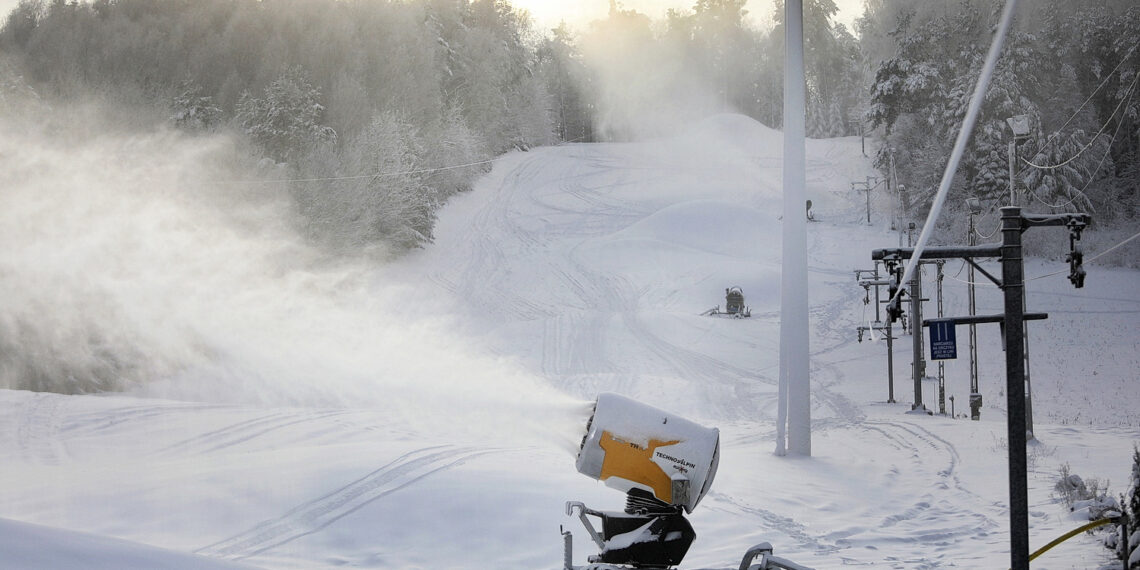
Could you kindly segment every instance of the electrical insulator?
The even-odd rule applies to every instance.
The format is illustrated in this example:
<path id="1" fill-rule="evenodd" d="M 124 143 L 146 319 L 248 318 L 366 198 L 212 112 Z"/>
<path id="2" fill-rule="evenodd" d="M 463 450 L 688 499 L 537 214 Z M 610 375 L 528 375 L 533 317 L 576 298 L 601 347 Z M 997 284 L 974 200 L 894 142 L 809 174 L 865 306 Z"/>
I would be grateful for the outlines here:
<path id="1" fill-rule="evenodd" d="M 889 301 L 886 307 L 887 316 L 890 323 L 896 322 L 902 315 L 901 298 L 901 294 L 899 293 L 898 278 L 892 275 L 888 285 L 888 297 Z"/>
<path id="2" fill-rule="evenodd" d="M 900 300 L 896 298 L 889 302 L 886 309 L 887 314 L 890 323 L 894 323 L 903 316 L 903 311 L 901 307 Z"/>
<path id="3" fill-rule="evenodd" d="M 1083 268 L 1083 253 L 1079 250 L 1074 250 L 1069 253 L 1068 258 L 1070 265 L 1070 272 L 1069 279 L 1075 288 L 1082 288 L 1086 274 Z"/>

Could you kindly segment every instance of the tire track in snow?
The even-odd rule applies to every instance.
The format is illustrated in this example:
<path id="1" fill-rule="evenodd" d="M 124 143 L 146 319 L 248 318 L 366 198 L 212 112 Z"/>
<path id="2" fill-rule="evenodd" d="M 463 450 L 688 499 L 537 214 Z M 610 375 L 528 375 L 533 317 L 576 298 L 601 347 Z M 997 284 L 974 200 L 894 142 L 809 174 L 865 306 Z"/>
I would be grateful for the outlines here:
<path id="1" fill-rule="evenodd" d="M 414 484 L 435 473 L 450 469 L 470 459 L 494 451 L 450 446 L 438 446 L 416 450 L 403 455 L 384 466 L 323 496 L 300 505 L 277 518 L 265 521 L 246 531 L 196 550 L 195 554 L 233 560 L 249 558 L 321 530 L 373 502 L 406 487 Z"/>

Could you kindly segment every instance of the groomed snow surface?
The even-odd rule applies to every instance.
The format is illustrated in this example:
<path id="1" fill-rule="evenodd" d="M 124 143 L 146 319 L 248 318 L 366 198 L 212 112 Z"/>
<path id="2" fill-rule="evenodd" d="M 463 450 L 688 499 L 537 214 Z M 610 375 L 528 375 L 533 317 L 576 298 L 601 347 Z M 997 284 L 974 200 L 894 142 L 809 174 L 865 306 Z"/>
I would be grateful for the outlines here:
<path id="1" fill-rule="evenodd" d="M 577 499 L 596 509 L 621 510 L 625 497 L 574 470 L 574 453 L 596 394 L 613 391 L 721 430 L 721 464 L 713 488 L 689 518 L 698 535 L 683 568 L 736 568 L 746 548 L 767 540 L 780 556 L 815 568 L 1006 568 L 1009 562 L 1004 359 L 997 325 L 979 326 L 981 421 L 969 421 L 968 330 L 957 330 L 959 359 L 945 362 L 946 406 L 960 417 L 939 414 L 937 380 L 922 381 L 923 403 L 936 415 L 908 414 L 914 399 L 909 334 L 895 342 L 895 403 L 889 404 L 884 340 L 857 342 L 856 328 L 876 319 L 852 270 L 872 268 L 871 250 L 900 244 L 889 228 L 889 202 L 877 199 L 867 226 L 864 196 L 849 185 L 874 174 L 857 138 L 807 141 L 808 189 L 817 222 L 808 224 L 813 456 L 774 456 L 780 297 L 781 135 L 741 116 L 720 116 L 666 141 L 614 144 L 574 144 L 507 155 L 468 193 L 455 198 L 442 212 L 434 245 L 393 263 L 324 258 L 291 233 L 283 204 L 264 193 L 200 188 L 225 145 L 160 134 L 152 140 L 106 138 L 65 148 L 5 137 L 0 162 L 12 181 L 0 223 L 8 273 L 2 317 L 23 324 L 28 352 L 57 342 L 47 358 L 81 368 L 109 350 L 142 380 L 126 393 L 75 396 L 0 389 L 0 568 L 561 568 L 563 527 L 575 533 L 575 564 L 597 550 L 563 504 Z M 1073 289 L 1060 251 L 1055 259 L 1028 259 L 1027 310 L 1049 312 L 1049 320 L 1030 322 L 1030 365 L 1036 440 L 1029 445 L 1030 543 L 1034 549 L 1089 520 L 1050 496 L 1061 466 L 1123 493 L 1140 433 L 1139 366 L 1140 272 L 1089 266 L 1085 288 Z M 1034 561 L 1034 568 L 1118 568 L 1096 535 L 1080 535 Z M 966 314 L 966 269 L 951 260 L 943 286 L 947 316 Z M 744 289 L 749 319 L 704 317 L 732 285 Z M 102 153 L 157 148 L 161 157 L 146 168 Z M 1001 292 L 987 282 L 978 287 L 979 313 L 1001 313 Z M 933 300 L 936 280 L 930 267 L 923 291 Z M 989 234 L 998 222 L 986 217 L 978 227 Z"/>

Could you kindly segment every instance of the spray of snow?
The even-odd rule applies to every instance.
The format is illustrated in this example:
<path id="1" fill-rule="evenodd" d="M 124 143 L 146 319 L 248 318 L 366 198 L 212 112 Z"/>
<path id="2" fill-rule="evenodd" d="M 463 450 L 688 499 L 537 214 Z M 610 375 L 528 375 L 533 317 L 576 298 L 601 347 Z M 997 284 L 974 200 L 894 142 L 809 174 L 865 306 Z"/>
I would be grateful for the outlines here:
<path id="1" fill-rule="evenodd" d="M 422 294 L 416 282 L 390 277 L 375 252 L 355 258 L 331 258 L 297 236 L 286 189 L 273 183 L 233 184 L 217 182 L 251 177 L 233 140 L 224 136 L 189 137 L 166 129 L 145 134 L 113 133 L 81 114 L 60 110 L 39 129 L 14 119 L 0 119 L 0 172 L 4 172 L 0 213 L 0 298 L 0 387 L 71 393 L 110 390 L 197 401 L 278 406 L 382 407 L 395 421 L 447 433 L 491 426 L 493 434 L 555 432 L 559 446 L 568 447 L 565 434 L 580 431 L 587 413 L 582 403 L 562 396 L 506 358 L 490 355 L 477 343 L 457 336 L 449 298 Z"/>
<path id="2" fill-rule="evenodd" d="M 634 15 L 612 16 L 608 20 L 595 22 L 591 32 L 582 39 L 581 48 L 584 59 L 593 73 L 590 84 L 584 87 L 596 94 L 595 129 L 601 138 L 611 140 L 640 139 L 674 133 L 680 128 L 722 107 L 716 95 L 698 78 L 686 73 L 680 48 L 671 51 L 669 45 L 661 44 L 659 49 L 648 41 L 650 34 L 648 22 Z M 621 53 L 623 57 L 612 57 L 616 53 Z"/>

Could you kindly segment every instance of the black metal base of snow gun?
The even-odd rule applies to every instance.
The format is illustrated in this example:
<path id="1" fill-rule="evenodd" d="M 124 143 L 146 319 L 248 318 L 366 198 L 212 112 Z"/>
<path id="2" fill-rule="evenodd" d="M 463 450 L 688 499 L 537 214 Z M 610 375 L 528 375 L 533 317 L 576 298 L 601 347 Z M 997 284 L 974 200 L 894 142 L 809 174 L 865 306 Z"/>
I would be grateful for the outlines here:
<path id="1" fill-rule="evenodd" d="M 599 554 L 588 557 L 588 561 L 595 564 L 621 565 L 632 568 L 660 569 L 675 566 L 682 561 L 696 535 L 691 525 L 683 515 L 681 508 L 657 500 L 648 492 L 638 489 L 629 491 L 625 512 L 603 512 L 590 509 L 580 502 L 567 502 L 567 516 L 573 516 L 575 509 L 582 523 L 599 549 Z M 601 523 L 601 533 L 596 530 L 587 516 L 597 517 Z"/>

